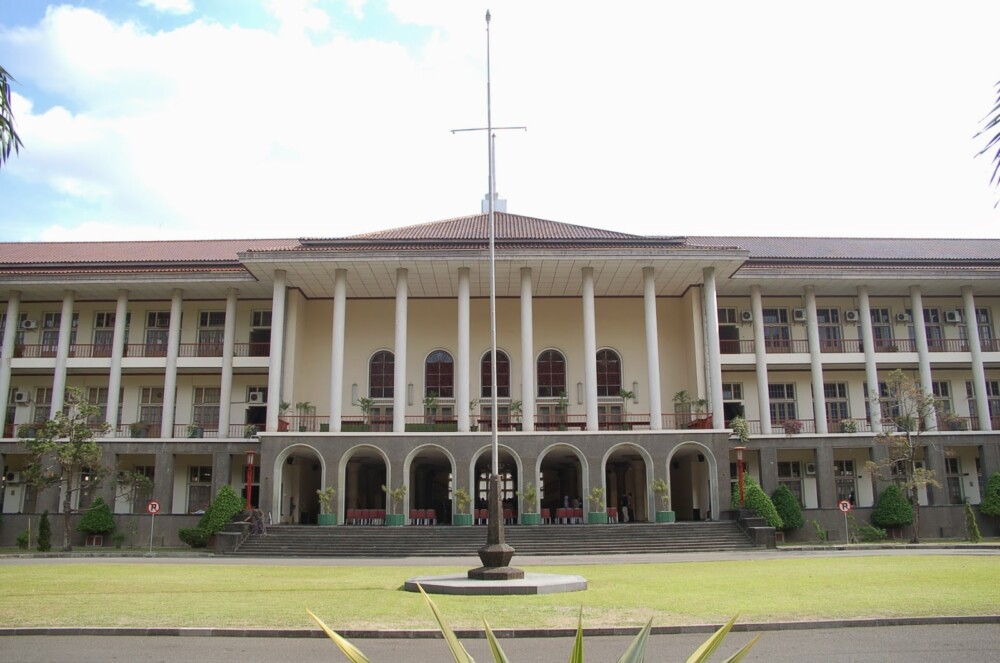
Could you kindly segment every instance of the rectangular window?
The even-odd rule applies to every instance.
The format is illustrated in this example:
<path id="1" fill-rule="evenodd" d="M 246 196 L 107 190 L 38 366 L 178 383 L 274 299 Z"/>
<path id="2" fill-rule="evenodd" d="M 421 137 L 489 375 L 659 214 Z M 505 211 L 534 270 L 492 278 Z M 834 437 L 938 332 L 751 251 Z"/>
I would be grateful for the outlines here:
<path id="1" fill-rule="evenodd" d="M 599 427 L 600 430 L 622 430 L 624 422 L 622 407 L 620 404 L 601 403 L 598 405 Z"/>
<path id="2" fill-rule="evenodd" d="M 151 311 L 147 313 L 147 321 L 145 335 L 145 356 L 150 357 L 166 357 L 167 351 L 169 333 L 170 311 Z"/>
<path id="3" fill-rule="evenodd" d="M 824 383 L 824 392 L 826 408 L 826 415 L 829 422 L 834 423 L 841 420 L 850 418 L 849 409 L 848 388 L 847 383 L 837 382 L 839 383 Z"/>
<path id="4" fill-rule="evenodd" d="M 53 389 L 46 387 L 40 387 L 35 390 L 33 418 L 33 423 L 38 424 L 43 423 L 49 419 L 53 395 Z"/>
<path id="5" fill-rule="evenodd" d="M 188 513 L 196 513 L 203 512 L 208 506 L 211 500 L 211 490 L 212 470 L 212 466 L 189 466 L 188 495 L 188 505 L 187 509 Z"/>
<path id="6" fill-rule="evenodd" d="M 162 423 L 164 391 L 163 388 L 153 387 L 143 387 L 140 392 L 139 421 L 157 427 Z"/>
<path id="7" fill-rule="evenodd" d="M 146 507 L 149 500 L 152 496 L 152 483 L 155 477 L 155 466 L 136 466 L 132 468 L 131 472 L 146 477 L 150 482 L 150 488 L 134 488 L 124 495 L 129 501 L 131 505 L 131 513 L 146 514 Z"/>
<path id="8" fill-rule="evenodd" d="M 105 422 L 107 418 L 107 409 L 109 401 L 109 392 L 108 388 L 102 387 L 89 387 L 87 390 L 87 402 L 98 407 L 99 412 L 95 417 L 91 419 L 90 423 L 95 424 L 99 424 Z M 124 390 L 120 388 L 119 393 L 117 415 L 115 425 L 115 429 L 120 424 L 122 407 L 122 403 Z"/>
<path id="9" fill-rule="evenodd" d="M 898 402 L 894 399 L 888 399 L 888 387 L 886 382 L 879 381 L 878 386 L 879 393 L 878 398 L 881 408 L 881 416 L 883 421 L 893 421 L 899 417 L 899 411 Z M 863 386 L 865 393 L 865 400 L 866 418 L 870 419 L 871 393 L 868 387 L 868 383 L 864 381 Z"/>
<path id="10" fill-rule="evenodd" d="M 40 357 L 55 357 L 58 349 L 59 335 L 61 320 L 61 312 L 49 312 L 43 314 Z M 78 325 L 79 313 L 73 313 L 72 324 L 70 336 L 70 346 L 76 345 L 76 329 Z"/>
<path id="11" fill-rule="evenodd" d="M 949 499 L 949 504 L 956 505 L 964 503 L 963 487 L 962 482 L 960 459 L 956 457 L 945 457 L 946 474 L 946 482 Z"/>
<path id="12" fill-rule="evenodd" d="M 884 352 L 898 350 L 898 348 L 893 341 L 893 328 L 891 320 L 890 308 L 871 308 L 870 311 L 874 344 L 876 352 Z"/>
<path id="13" fill-rule="evenodd" d="M 1000 421 L 1000 381 L 994 380 L 987 380 L 985 384 L 986 396 L 987 396 L 989 412 L 993 425 L 993 429 L 996 430 Z M 978 417 L 978 411 L 976 405 L 976 399 L 972 381 L 966 381 L 966 393 L 968 402 L 969 412 L 972 417 Z M 976 423 L 973 428 L 979 427 Z"/>
<path id="14" fill-rule="evenodd" d="M 511 410 L 509 405 L 502 404 L 498 404 L 497 411 L 498 431 L 507 431 L 512 430 Z M 492 429 L 492 409 L 490 405 L 482 405 L 480 414 L 477 420 L 480 430 L 489 431 Z"/>
<path id="15" fill-rule="evenodd" d="M 95 357 L 110 357 L 112 354 L 112 348 L 116 316 L 116 312 L 96 312 L 95 317 L 93 341 L 94 347 L 93 352 Z M 127 346 L 128 331 L 130 319 L 130 315 L 126 314 L 124 341 Z"/>
<path id="16" fill-rule="evenodd" d="M 17 333 L 15 339 L 15 346 L 20 346 L 24 344 L 24 336 L 25 332 L 21 329 L 23 322 L 28 319 L 27 317 L 27 313 L 21 312 L 18 317 Z M 1 346 L 5 335 L 7 314 L 5 312 L 0 314 L 0 344 Z"/>
<path id="17" fill-rule="evenodd" d="M 944 351 L 945 349 L 941 312 L 939 308 L 923 308 L 923 315 L 927 342 L 929 351 L 936 352 Z M 915 326 L 911 323 L 908 327 L 908 331 L 910 339 L 916 339 Z M 911 309 L 906 309 L 907 314 L 913 319 L 913 313 Z"/>
<path id="18" fill-rule="evenodd" d="M 772 422 L 779 424 L 786 420 L 793 420 L 797 419 L 797 415 L 795 399 L 795 385 L 792 383 L 781 383 L 777 384 L 769 384 L 768 386 L 770 401 L 770 412 Z"/>
<path id="19" fill-rule="evenodd" d="M 206 430 L 217 431 L 219 424 L 219 410 L 221 389 L 217 387 L 195 387 L 194 392 L 192 414 L 192 423 Z"/>
<path id="20" fill-rule="evenodd" d="M 720 352 L 723 354 L 736 354 L 740 353 L 740 343 L 739 328 L 737 325 L 737 309 L 726 307 L 717 309 L 719 318 L 718 323 L 720 346 Z"/>
<path id="21" fill-rule="evenodd" d="M 834 470 L 838 502 L 846 500 L 854 506 L 856 503 L 856 485 L 855 464 L 853 459 L 834 460 Z"/>
<path id="22" fill-rule="evenodd" d="M 764 339 L 767 352 L 780 353 L 786 353 L 791 351 L 789 321 L 787 308 L 765 308 L 761 310 L 764 326 Z"/>
<path id="23" fill-rule="evenodd" d="M 268 356 L 270 352 L 270 345 L 272 314 L 271 310 L 256 310 L 251 312 L 251 326 L 249 340 L 249 348 L 248 352 L 249 356 Z"/>
<path id="24" fill-rule="evenodd" d="M 818 331 L 819 335 L 821 352 L 843 352 L 843 338 L 839 308 L 817 308 Z"/>
<path id="25" fill-rule="evenodd" d="M 980 339 L 981 349 L 985 352 L 997 351 L 999 349 L 994 340 L 990 309 L 977 307 L 976 311 L 977 325 Z M 964 323 L 958 326 L 960 338 L 964 340 L 968 340 L 968 332 L 966 324 Z"/>
<path id="26" fill-rule="evenodd" d="M 393 429 L 393 423 L 394 409 L 392 405 L 380 404 L 371 405 L 369 412 L 371 430 L 379 432 L 391 432 Z"/>
<path id="27" fill-rule="evenodd" d="M 565 430 L 567 421 L 567 415 L 566 408 L 556 404 L 537 404 L 538 414 L 536 423 L 539 430 Z"/>
<path id="28" fill-rule="evenodd" d="M 942 414 L 948 414 L 954 412 L 952 397 L 950 386 L 950 382 L 944 381 L 932 381 L 932 389 L 938 411 Z"/>
<path id="29" fill-rule="evenodd" d="M 803 505 L 802 494 L 802 486 L 801 463 L 798 461 L 777 462 L 778 480 L 779 484 L 787 487 L 797 499 L 800 505 Z"/>
<path id="30" fill-rule="evenodd" d="M 225 317 L 225 311 L 201 311 L 199 315 L 198 342 L 198 356 L 213 357 L 222 356 L 223 352 Z"/>

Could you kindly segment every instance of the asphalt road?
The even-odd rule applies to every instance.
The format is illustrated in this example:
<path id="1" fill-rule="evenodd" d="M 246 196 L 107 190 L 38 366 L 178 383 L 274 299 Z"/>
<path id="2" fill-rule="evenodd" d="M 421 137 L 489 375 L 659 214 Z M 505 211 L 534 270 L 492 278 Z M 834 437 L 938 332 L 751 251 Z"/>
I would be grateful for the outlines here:
<path id="1" fill-rule="evenodd" d="M 270 638 L 87 636 L 0 636 L 0 662 L 50 663 L 71 661 L 77 663 L 202 661 L 256 663 L 347 661 L 331 641 L 318 638 Z M 1000 624 L 982 625 L 913 626 L 849 628 L 762 632 L 760 641 L 745 660 L 771 663 L 819 661 L 826 663 L 866 662 L 915 663 L 950 661 L 995 663 L 1000 660 Z M 373 661 L 400 663 L 452 660 L 444 642 L 438 639 L 367 639 L 353 641 Z M 571 638 L 505 638 L 501 645 L 511 660 L 526 663 L 568 660 L 572 645 Z M 708 636 L 701 634 L 652 636 L 646 661 L 683 661 Z M 616 661 L 632 639 L 625 637 L 594 637 L 585 639 L 585 658 L 589 661 Z M 714 658 L 722 660 L 751 639 L 752 633 L 731 633 Z M 464 640 L 468 652 L 481 663 L 492 660 L 485 639 Z"/>

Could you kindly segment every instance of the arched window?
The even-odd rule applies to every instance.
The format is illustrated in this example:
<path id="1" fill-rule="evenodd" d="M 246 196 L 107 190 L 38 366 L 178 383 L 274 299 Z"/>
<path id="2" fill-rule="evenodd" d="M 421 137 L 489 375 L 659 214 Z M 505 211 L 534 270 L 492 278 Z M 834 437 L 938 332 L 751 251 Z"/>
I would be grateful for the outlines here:
<path id="1" fill-rule="evenodd" d="M 621 357 L 613 350 L 605 349 L 597 352 L 596 362 L 597 366 L 597 397 L 618 397 L 622 389 Z"/>
<path id="2" fill-rule="evenodd" d="M 497 350 L 497 398 L 510 398 L 510 360 L 508 355 L 504 352 Z M 491 366 L 491 353 L 487 352 L 483 357 L 481 361 L 481 398 L 491 398 L 492 377 Z"/>
<path id="3" fill-rule="evenodd" d="M 369 367 L 369 397 L 374 399 L 393 398 L 394 394 L 394 356 L 392 352 L 383 350 L 374 354 L 370 360 Z"/>
<path id="4" fill-rule="evenodd" d="M 546 350 L 540 354 L 537 363 L 537 395 L 541 398 L 551 397 L 558 398 L 566 391 L 566 369 L 565 358 L 558 350 Z"/>
<path id="5" fill-rule="evenodd" d="M 425 397 L 448 398 L 454 398 L 454 365 L 452 356 L 447 351 L 439 350 L 431 353 L 427 358 L 425 364 Z"/>

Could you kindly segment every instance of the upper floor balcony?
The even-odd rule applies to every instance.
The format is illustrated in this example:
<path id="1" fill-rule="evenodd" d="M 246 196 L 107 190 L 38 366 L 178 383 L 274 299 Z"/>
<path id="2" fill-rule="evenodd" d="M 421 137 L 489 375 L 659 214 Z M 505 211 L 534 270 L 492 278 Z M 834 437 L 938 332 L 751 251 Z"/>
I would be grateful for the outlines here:
<path id="1" fill-rule="evenodd" d="M 764 349 L 768 355 L 809 354 L 809 341 L 805 339 L 774 340 L 769 339 L 764 341 Z M 825 339 L 820 341 L 820 352 L 826 354 L 848 354 L 853 353 L 864 354 L 862 339 Z M 875 339 L 874 344 L 875 353 L 917 353 L 917 344 L 915 339 Z M 938 353 L 970 353 L 968 339 L 928 339 L 928 351 Z M 720 340 L 720 352 L 724 355 L 754 355 L 756 350 L 756 341 L 752 338 L 738 340 Z M 1000 352 L 1000 339 L 985 339 L 980 342 L 981 352 Z"/>

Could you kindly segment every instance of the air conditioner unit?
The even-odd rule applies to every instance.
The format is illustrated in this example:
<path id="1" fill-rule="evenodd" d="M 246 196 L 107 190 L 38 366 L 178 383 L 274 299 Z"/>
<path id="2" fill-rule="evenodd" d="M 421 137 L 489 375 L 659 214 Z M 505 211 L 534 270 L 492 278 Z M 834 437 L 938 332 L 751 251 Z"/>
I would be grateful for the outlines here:
<path id="1" fill-rule="evenodd" d="M 855 322 L 855 323 L 859 321 L 859 314 L 858 310 L 849 309 L 844 312 L 845 321 L 850 322 Z"/>
<path id="2" fill-rule="evenodd" d="M 248 400 L 249 403 L 263 403 L 263 394 L 256 391 L 249 393 Z"/>
<path id="3" fill-rule="evenodd" d="M 812 462 L 807 462 L 805 465 L 805 474 L 809 476 L 816 476 L 816 464 Z"/>
<path id="4" fill-rule="evenodd" d="M 957 310 L 949 310 L 945 312 L 945 322 L 953 324 L 960 324 L 963 320 L 963 316 L 961 311 Z"/>
<path id="5" fill-rule="evenodd" d="M 21 330 L 32 330 L 37 329 L 38 323 L 36 320 L 26 319 L 21 321 L 20 326 Z"/>
<path id="6" fill-rule="evenodd" d="M 911 322 L 911 315 L 908 313 L 897 313 L 895 318 L 897 323 L 907 323 Z"/>
<path id="7" fill-rule="evenodd" d="M 12 484 L 22 483 L 22 476 L 21 472 L 16 471 L 12 471 L 7 473 L 5 477 L 7 483 Z"/>
<path id="8" fill-rule="evenodd" d="M 751 310 L 743 310 L 740 314 L 740 318 L 743 323 L 748 323 L 753 321 L 753 315 Z"/>
<path id="9" fill-rule="evenodd" d="M 13 401 L 16 403 L 28 403 L 30 400 L 30 393 L 26 391 L 21 391 L 19 390 L 14 393 Z"/>
<path id="10" fill-rule="evenodd" d="M 807 314 L 805 309 L 797 308 L 793 310 L 793 320 L 796 322 L 806 322 L 807 318 Z"/>

